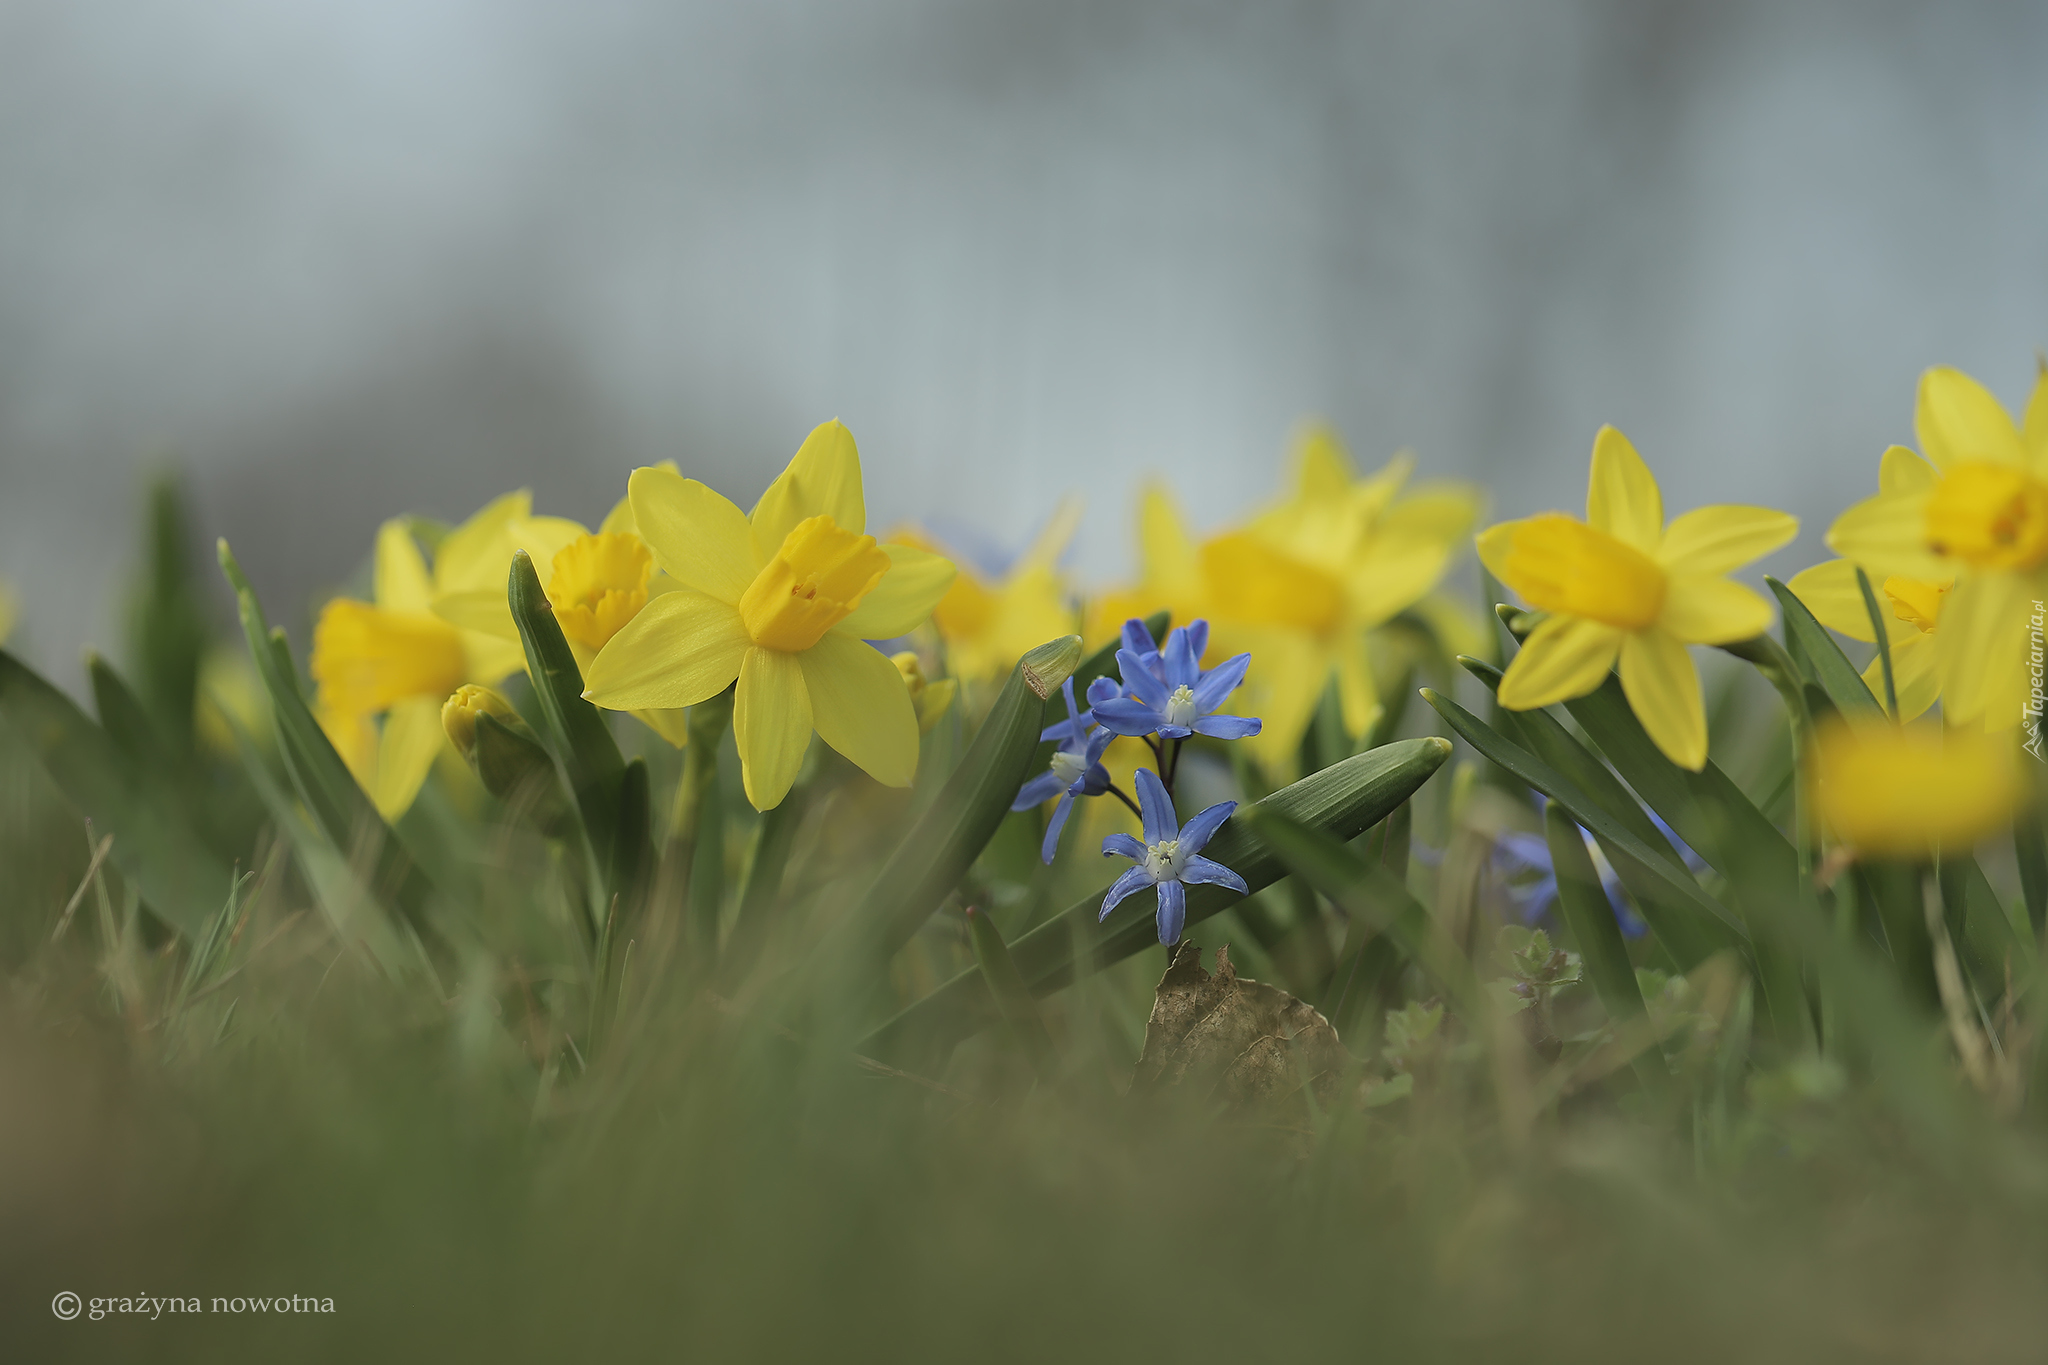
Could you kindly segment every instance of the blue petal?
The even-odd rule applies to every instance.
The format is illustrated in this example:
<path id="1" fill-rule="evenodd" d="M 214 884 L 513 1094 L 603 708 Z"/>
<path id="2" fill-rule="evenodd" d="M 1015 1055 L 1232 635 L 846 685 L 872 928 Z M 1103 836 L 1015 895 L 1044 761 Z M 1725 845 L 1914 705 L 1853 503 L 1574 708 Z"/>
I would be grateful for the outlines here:
<path id="1" fill-rule="evenodd" d="M 1249 894 L 1248 885 L 1240 875 L 1222 864 L 1196 854 L 1188 859 L 1180 878 L 1182 882 L 1194 884 L 1215 884 L 1229 887 L 1242 895 Z"/>
<path id="2" fill-rule="evenodd" d="M 1188 637 L 1193 653 L 1198 660 L 1206 654 L 1209 635 L 1209 621 L 1205 618 L 1198 618 L 1187 625 Z"/>
<path id="3" fill-rule="evenodd" d="M 1090 736 L 1082 753 L 1085 762 L 1090 765 L 1097 765 L 1106 748 L 1118 737 L 1115 732 L 1104 728 L 1100 728 Z"/>
<path id="4" fill-rule="evenodd" d="M 1161 724 L 1157 732 L 1162 739 L 1183 740 L 1195 733 L 1192 729 L 1180 726 Z"/>
<path id="5" fill-rule="evenodd" d="M 1260 733 L 1262 726 L 1261 719 L 1213 715 L 1197 717 L 1193 727 L 1195 732 L 1210 737 L 1229 740 L 1246 738 Z"/>
<path id="6" fill-rule="evenodd" d="M 1105 897 L 1098 919 L 1105 919 L 1118 903 L 1140 889 L 1153 884 L 1144 867 L 1140 865 L 1127 869 L 1111 887 Z"/>
<path id="7" fill-rule="evenodd" d="M 1186 629 L 1178 628 L 1170 632 L 1162 654 L 1167 686 L 1171 688 L 1187 687 L 1192 689 L 1200 679 L 1198 656 L 1193 652 Z"/>
<path id="8" fill-rule="evenodd" d="M 1140 658 L 1157 652 L 1158 647 L 1142 620 L 1130 617 L 1122 626 L 1120 637 L 1120 649 L 1129 651 Z"/>
<path id="9" fill-rule="evenodd" d="M 1078 729 L 1080 723 L 1080 716 L 1075 697 L 1072 675 L 1062 681 L 1062 693 L 1070 719 Z"/>
<path id="10" fill-rule="evenodd" d="M 1208 807 L 1190 819 L 1178 835 L 1183 847 L 1189 853 L 1199 852 L 1209 841 L 1217 830 L 1233 813 L 1238 803 L 1234 801 L 1224 801 Z"/>
<path id="11" fill-rule="evenodd" d="M 1149 768 L 1139 768 L 1134 776 L 1139 798 L 1146 844 L 1154 844 L 1179 837 L 1178 823 L 1171 799 L 1157 775 Z"/>
<path id="12" fill-rule="evenodd" d="M 1117 659 L 1126 690 L 1155 709 L 1163 711 L 1167 703 L 1169 692 L 1163 681 L 1152 673 L 1136 655 L 1124 650 L 1118 650 Z"/>
<path id="13" fill-rule="evenodd" d="M 1145 861 L 1147 854 L 1146 846 L 1134 836 L 1124 832 L 1117 832 L 1105 837 L 1102 850 L 1104 856 L 1123 856 L 1141 864 Z"/>
<path id="14" fill-rule="evenodd" d="M 1061 796 L 1046 830 L 1041 851 L 1042 862 L 1049 865 L 1053 862 L 1060 835 L 1074 805 L 1073 793 L 1069 792 Z"/>
<path id="15" fill-rule="evenodd" d="M 1113 782 L 1111 775 L 1104 766 L 1097 762 L 1086 769 L 1076 788 L 1068 789 L 1078 795 L 1092 797 L 1099 796 L 1108 791 Z"/>
<path id="16" fill-rule="evenodd" d="M 1056 741 L 1064 747 L 1070 744 L 1078 745 L 1086 732 L 1087 723 L 1083 721 L 1078 726 L 1074 720 L 1062 720 L 1045 727 L 1040 734 L 1041 741 Z"/>
<path id="17" fill-rule="evenodd" d="M 1158 905 L 1157 920 L 1160 942 L 1170 946 L 1179 940 L 1185 921 L 1185 889 L 1180 882 L 1168 880 L 1157 885 Z"/>
<path id="18" fill-rule="evenodd" d="M 1097 706 L 1093 713 L 1102 727 L 1115 734 L 1136 737 L 1154 733 L 1165 719 L 1158 710 L 1135 700 L 1118 699 Z"/>
<path id="19" fill-rule="evenodd" d="M 1123 691 L 1118 681 L 1113 677 L 1105 675 L 1097 678 L 1090 683 L 1086 694 L 1091 706 L 1099 705 L 1106 701 L 1117 699 L 1123 695 Z"/>
<path id="20" fill-rule="evenodd" d="M 1198 713 L 1207 713 L 1216 709 L 1242 682 L 1249 665 L 1250 653 L 1242 653 L 1203 673 L 1192 689 Z"/>
<path id="21" fill-rule="evenodd" d="M 1033 777 L 1022 786 L 1011 807 L 1011 811 L 1024 811 L 1049 800 L 1064 790 L 1065 786 L 1056 774 L 1049 770 Z"/>

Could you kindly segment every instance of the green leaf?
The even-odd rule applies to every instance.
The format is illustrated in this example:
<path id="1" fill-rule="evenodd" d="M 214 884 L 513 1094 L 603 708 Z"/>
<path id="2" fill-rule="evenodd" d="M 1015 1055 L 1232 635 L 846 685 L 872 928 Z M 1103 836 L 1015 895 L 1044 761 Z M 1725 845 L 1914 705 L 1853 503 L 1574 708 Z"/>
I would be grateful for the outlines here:
<path id="1" fill-rule="evenodd" d="M 1009 952 L 1001 934 L 988 915 L 970 907 L 965 911 L 977 966 L 998 1011 L 1042 1084 L 1052 1082 L 1056 1073 L 1056 1056 L 1051 1038 L 1030 991 Z"/>
<path id="2" fill-rule="evenodd" d="M 1893 661 L 1886 618 L 1879 605 L 1875 591 L 1865 570 L 1859 564 L 1855 570 L 1859 588 L 1874 635 L 1885 693 L 1884 700 L 1886 712 L 1896 720 L 1899 716 L 1899 710 Z"/>
<path id="3" fill-rule="evenodd" d="M 1387 817 L 1442 765 L 1452 747 L 1437 736 L 1385 745 L 1301 780 L 1257 802 L 1254 810 L 1273 811 L 1343 842 Z M 1102 893 L 1097 891 L 1009 944 L 1011 955 L 1035 996 L 1067 986 L 1077 976 L 1077 964 L 1089 971 L 1121 960 L 1157 944 L 1153 897 L 1134 895 L 1099 922 Z M 884 1048 L 919 1037 L 949 1043 L 984 1026 L 996 1016 L 979 971 L 960 974 L 880 1027 L 867 1041 Z M 1259 831 L 1256 818 L 1228 820 L 1203 853 L 1237 872 L 1254 892 L 1286 875 L 1285 863 Z M 1213 884 L 1188 887 L 1186 924 L 1197 925 L 1240 900 L 1234 891 Z M 1077 944 L 1086 962 L 1076 964 Z"/>
<path id="4" fill-rule="evenodd" d="M 1081 661 L 1080 636 L 1068 636 L 1028 652 L 1017 664 L 963 758 L 938 795 L 902 841 L 866 894 L 839 926 L 836 934 L 865 938 L 876 957 L 891 958 L 931 916 L 987 845 L 1023 784 L 1045 722 L 1048 702 Z"/>
<path id="5" fill-rule="evenodd" d="M 2031 934 L 2038 938 L 2048 923 L 2048 834 L 2039 815 L 2031 810 L 2023 810 L 2016 819 L 2014 827 L 2015 852 Z"/>
<path id="6" fill-rule="evenodd" d="M 1826 628 L 1820 624 L 1797 595 L 1775 578 L 1766 576 L 1765 581 L 1778 599 L 1782 609 L 1788 646 L 1836 707 L 1847 715 L 1880 714 L 1884 712 L 1855 667 L 1851 664 Z"/>
<path id="7" fill-rule="evenodd" d="M 542 717 L 544 736 L 561 764 L 599 866 L 606 870 L 608 893 L 617 894 L 616 869 L 641 857 L 640 850 L 630 847 L 636 832 L 621 825 L 618 805 L 625 765 L 617 744 L 600 710 L 583 697 L 584 684 L 573 654 L 541 586 L 529 555 L 521 549 L 512 558 L 508 580 L 508 603 L 522 640 L 535 698 Z"/>
<path id="8" fill-rule="evenodd" d="M 182 756 L 191 751 L 200 664 L 208 643 L 207 611 L 194 582 L 191 548 L 177 479 L 165 475 L 154 482 L 149 493 L 145 567 L 130 600 L 130 663 L 140 699 L 171 751 Z"/>
<path id="9" fill-rule="evenodd" d="M 1454 702 L 1427 688 L 1422 697 L 1476 750 L 1526 784 L 1537 789 L 1564 806 L 1576 820 L 1655 874 L 1688 907 L 1722 924 L 1746 941 L 1750 931 L 1729 911 L 1702 889 L 1689 873 L 1669 863 L 1607 813 L 1579 787 L 1549 765 L 1507 739 Z"/>
<path id="10" fill-rule="evenodd" d="M 114 835 L 110 858 L 156 913 L 194 942 L 204 935 L 233 879 L 229 867 L 215 857 L 186 819 L 174 789 L 161 773 L 136 763 L 65 695 L 7 652 L 0 650 L 0 713 L 39 759 L 55 783 L 99 832 Z"/>
<path id="11" fill-rule="evenodd" d="M 1545 833 L 1556 878 L 1560 912 L 1578 942 L 1588 977 L 1608 1016 L 1618 1025 L 1646 1013 L 1633 965 L 1611 905 L 1584 842 L 1579 826 L 1555 803 L 1545 811 Z"/>

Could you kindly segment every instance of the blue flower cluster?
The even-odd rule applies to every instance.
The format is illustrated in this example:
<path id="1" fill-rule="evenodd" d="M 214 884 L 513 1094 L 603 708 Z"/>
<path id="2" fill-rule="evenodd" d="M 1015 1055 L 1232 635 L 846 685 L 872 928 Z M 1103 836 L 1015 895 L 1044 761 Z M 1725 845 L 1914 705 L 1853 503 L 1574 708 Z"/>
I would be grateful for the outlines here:
<path id="1" fill-rule="evenodd" d="M 1196 735 L 1225 740 L 1247 738 L 1260 732 L 1259 719 L 1217 714 L 1217 710 L 1242 683 L 1251 660 L 1248 653 L 1236 655 L 1208 670 L 1199 666 L 1210 634 L 1206 619 L 1170 631 L 1162 647 L 1139 620 L 1126 621 L 1116 656 L 1120 678 L 1098 677 L 1087 687 L 1088 710 L 1078 707 L 1071 678 L 1062 687 L 1069 718 L 1046 727 L 1040 739 L 1057 742 L 1047 770 L 1024 783 L 1011 808 L 1020 811 L 1058 798 L 1041 847 L 1042 861 L 1051 863 L 1076 798 L 1112 794 L 1139 815 L 1146 835 L 1142 841 L 1123 833 L 1104 840 L 1103 854 L 1129 857 L 1136 863 L 1110 888 L 1101 912 L 1104 917 L 1124 898 L 1148 884 L 1157 889 L 1160 942 L 1176 943 L 1185 920 L 1185 883 L 1215 883 L 1248 893 L 1242 877 L 1199 853 L 1238 804 L 1227 801 L 1209 807 L 1180 827 L 1171 796 L 1181 743 Z M 1136 772 L 1137 802 L 1115 785 L 1100 758 L 1117 736 L 1142 738 L 1152 750 L 1158 770 L 1140 769 Z"/>

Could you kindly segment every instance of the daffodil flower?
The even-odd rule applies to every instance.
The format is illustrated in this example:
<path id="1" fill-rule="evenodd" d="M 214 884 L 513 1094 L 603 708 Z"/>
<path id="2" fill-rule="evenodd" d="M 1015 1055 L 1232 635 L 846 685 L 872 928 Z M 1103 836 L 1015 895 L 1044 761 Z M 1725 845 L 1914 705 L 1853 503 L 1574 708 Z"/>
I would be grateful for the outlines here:
<path id="1" fill-rule="evenodd" d="M 2014 744 L 1979 730 L 1948 729 L 1933 725 L 1852 724 L 1837 716 L 1818 729 L 1803 769 L 1813 809 L 1830 835 L 1858 851 L 1883 857 L 1922 858 L 1942 849 L 1963 850 L 2009 825 L 2026 796 Z"/>
<path id="2" fill-rule="evenodd" d="M 1071 538 L 1081 510 L 1078 502 L 1064 501 L 1030 547 L 994 583 L 962 566 L 951 586 L 932 612 L 932 623 L 945 646 L 949 673 L 975 683 L 1006 676 L 1019 656 L 1046 640 L 1074 633 L 1077 615 L 1057 563 Z M 891 541 L 961 562 L 921 529 L 904 528 L 891 535 Z"/>
<path id="3" fill-rule="evenodd" d="M 1040 741 L 1055 740 L 1059 744 L 1050 758 L 1048 770 L 1026 781 L 1013 802 L 1012 811 L 1025 811 L 1057 796 L 1058 800 L 1042 841 L 1041 858 L 1047 865 L 1053 861 L 1061 833 L 1077 798 L 1099 796 L 1113 789 L 1111 777 L 1099 760 L 1117 733 L 1093 725 L 1092 714 L 1079 710 L 1071 676 L 1061 686 L 1070 719 L 1045 727 Z M 1103 677 L 1090 684 L 1091 706 L 1099 695 L 1106 700 L 1115 695 L 1116 683 Z"/>
<path id="4" fill-rule="evenodd" d="M 938 556 L 903 545 L 880 545 L 864 531 L 866 515 L 858 454 L 851 434 L 835 420 L 818 426 L 749 514 L 697 481 L 657 468 L 638 469 L 628 484 L 637 529 L 660 568 L 681 586 L 652 600 L 598 652 L 586 674 L 586 697 L 601 706 L 629 710 L 691 706 L 737 684 L 733 722 L 747 796 L 758 810 L 778 806 L 794 780 L 813 732 L 884 785 L 908 786 L 915 775 L 920 730 L 906 683 L 891 659 L 865 641 L 900 637 L 924 622 L 955 578 L 953 565 Z"/>
<path id="5" fill-rule="evenodd" d="M 681 586 L 672 577 L 656 572 L 652 554 L 638 533 L 628 498 L 619 500 L 594 533 L 570 518 L 525 516 L 508 522 L 484 558 L 495 567 L 495 581 L 488 587 L 444 590 L 433 597 L 433 611 L 447 621 L 519 646 L 520 634 L 511 614 L 504 580 L 515 550 L 526 550 L 545 577 L 543 590 L 580 671 L 587 675 L 598 652 L 653 598 Z M 681 708 L 645 708 L 630 712 L 671 744 L 682 748 L 688 739 L 687 713 Z M 662 467 L 674 473 L 673 462 Z"/>
<path id="6" fill-rule="evenodd" d="M 1260 719 L 1212 714 L 1243 683 L 1251 655 L 1238 654 L 1209 670 L 1199 668 L 1196 638 L 1206 636 L 1206 622 L 1196 622 L 1190 627 L 1171 629 L 1164 649 L 1138 653 L 1127 646 L 1118 650 L 1117 658 L 1125 689 L 1130 695 L 1091 703 L 1095 719 L 1106 729 L 1135 738 L 1156 734 L 1163 740 L 1183 740 L 1196 733 L 1220 739 L 1243 739 L 1260 733 Z M 1134 620 L 1126 624 L 1125 639 L 1129 642 L 1133 628 L 1144 636 L 1143 624 Z"/>
<path id="7" fill-rule="evenodd" d="M 1887 457 L 1899 472 L 1873 497 L 1846 510 L 1828 531 L 1828 547 L 1868 572 L 1875 583 L 1896 578 L 1910 586 L 1892 600 L 1932 627 L 1933 664 L 1945 722 L 2007 730 L 2024 719 L 2030 680 L 2026 665 L 2032 602 L 2048 596 L 2048 371 L 2038 380 L 2020 425 L 1980 383 L 1955 369 L 1928 369 L 1920 381 L 1914 426 L 1928 463 Z"/>
<path id="8" fill-rule="evenodd" d="M 918 721 L 920 734 L 929 733 L 950 707 L 956 695 L 958 684 L 955 678 L 947 678 L 934 682 L 925 677 L 919 657 L 913 650 L 895 653 L 891 659 L 902 677 L 909 692 Z"/>
<path id="9" fill-rule="evenodd" d="M 1107 892 L 1098 919 L 1104 918 L 1124 899 L 1149 885 L 1157 891 L 1156 922 L 1161 943 L 1169 945 L 1178 941 L 1185 923 L 1186 884 L 1220 884 L 1247 895 L 1250 888 L 1240 875 L 1200 853 L 1238 805 L 1229 800 L 1210 806 L 1189 820 L 1185 827 L 1179 827 L 1172 802 L 1157 774 L 1141 767 L 1136 774 L 1144 834 L 1142 840 L 1122 832 L 1105 837 L 1102 854 L 1127 857 L 1137 864 L 1123 873 Z"/>
<path id="10" fill-rule="evenodd" d="M 1627 439 L 1613 427 L 1602 427 L 1595 439 L 1585 522 L 1558 512 L 1492 526 L 1477 539 L 1480 558 L 1499 580 L 1548 616 L 1525 641 L 1500 682 L 1498 701 L 1509 710 L 1533 710 L 1586 694 L 1598 687 L 1618 660 L 1623 690 L 1650 737 L 1671 761 L 1696 772 L 1706 764 L 1707 732 L 1700 682 L 1687 645 L 1726 643 L 1754 637 L 1769 627 L 1772 609 L 1758 593 L 1725 577 L 1728 572 L 1784 544 L 1797 533 L 1796 518 L 1767 508 L 1725 505 L 1695 509 L 1666 524 L 1657 482 Z"/>
<path id="11" fill-rule="evenodd" d="M 1952 575 L 1931 581 L 1888 570 L 1899 566 L 1874 563 L 1863 566 L 1876 594 L 1887 637 L 1900 719 L 1911 720 L 1926 712 L 1940 694 L 1940 682 L 1935 638 L 1953 582 Z M 1845 557 L 1808 568 L 1793 577 L 1787 584 L 1823 625 L 1853 639 L 1875 644 L 1875 634 L 1856 574 L 1858 565 Z M 1894 446 L 1885 451 L 1880 464 L 1880 495 L 1906 496 L 1929 487 L 1941 477 L 1933 468 L 1907 448 Z M 1881 659 L 1873 658 L 1862 677 L 1882 705 L 1885 694 Z"/>
<path id="12" fill-rule="evenodd" d="M 405 520 L 395 519 L 380 527 L 375 547 L 373 603 L 338 597 L 325 605 L 315 625 L 310 670 L 317 686 L 316 703 L 322 722 L 343 758 L 385 819 L 396 819 L 410 807 L 430 768 L 447 743 L 439 716 L 444 700 L 464 683 L 493 684 L 524 665 L 519 643 L 461 627 L 434 614 L 437 596 L 479 590 L 494 579 L 501 602 L 510 547 L 501 562 L 494 555 L 514 523 L 530 519 L 531 496 L 522 491 L 495 500 L 440 540 L 431 572 Z"/>

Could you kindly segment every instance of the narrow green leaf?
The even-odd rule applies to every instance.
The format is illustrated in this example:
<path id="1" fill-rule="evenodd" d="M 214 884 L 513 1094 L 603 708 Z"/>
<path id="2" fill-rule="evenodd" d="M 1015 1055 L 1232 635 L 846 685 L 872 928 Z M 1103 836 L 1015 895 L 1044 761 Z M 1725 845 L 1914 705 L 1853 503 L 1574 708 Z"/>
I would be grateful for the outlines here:
<path id="1" fill-rule="evenodd" d="M 154 772 L 132 762 L 112 738 L 65 695 L 7 652 L 0 650 L 0 712 L 39 760 L 57 785 L 100 833 L 114 835 L 110 858 L 155 912 L 193 941 L 204 934 L 232 880 L 230 868 L 214 856 L 185 817 L 172 787 Z"/>
<path id="2" fill-rule="evenodd" d="M 937 797 L 900 844 L 864 897 L 841 923 L 839 933 L 866 937 L 880 958 L 892 957 L 937 909 L 989 842 L 1025 779 L 1047 715 L 1047 703 L 1081 661 L 1080 636 L 1069 636 L 1032 650 L 1019 661 L 961 761 Z"/>
<path id="3" fill-rule="evenodd" d="M 1554 804 L 1545 811 L 1545 837 L 1550 850 L 1561 914 L 1577 939 L 1590 981 L 1607 1014 L 1618 1025 L 1645 1014 L 1645 1007 L 1627 947 L 1580 830 L 1559 805 Z"/>
<path id="4" fill-rule="evenodd" d="M 191 753 L 200 664 L 209 640 L 207 612 L 197 590 L 182 496 L 177 480 L 169 475 L 158 478 L 149 490 L 145 570 L 136 583 L 129 603 L 130 665 L 137 683 L 136 692 L 169 750 L 180 756 Z"/>
<path id="5" fill-rule="evenodd" d="M 2014 823 L 2014 845 L 2025 905 L 2032 933 L 2037 939 L 2048 924 L 2048 834 L 2038 813 L 2033 810 L 2023 810 Z"/>
<path id="6" fill-rule="evenodd" d="M 1574 818 L 1651 871 L 1689 907 L 1720 922 L 1746 942 L 1750 932 L 1735 916 L 1702 889 L 1689 873 L 1674 867 L 1602 809 L 1600 805 L 1558 771 L 1499 734 L 1462 707 L 1430 689 L 1422 689 L 1423 698 L 1477 751 L 1529 786 L 1534 787 L 1565 806 Z"/>
<path id="7" fill-rule="evenodd" d="M 522 641 L 535 698 L 542 717 L 544 735 L 564 771 L 598 863 L 609 870 L 618 866 L 621 858 L 638 855 L 615 848 L 621 832 L 618 803 L 625 763 L 601 711 L 583 697 L 584 684 L 573 654 L 541 586 L 530 557 L 522 550 L 514 552 L 508 578 L 508 602 Z"/>
<path id="8" fill-rule="evenodd" d="M 735 920 L 720 960 L 720 971 L 727 982 L 738 982 L 750 968 L 769 938 L 783 883 L 785 868 L 797 831 L 810 804 L 805 789 L 800 784 L 776 807 L 762 814 L 757 830 L 747 878 Z"/>
<path id="9" fill-rule="evenodd" d="M 997 927 L 987 915 L 970 906 L 965 910 L 977 966 L 999 1013 L 1025 1055 L 1041 1085 L 1051 1083 L 1057 1074 L 1056 1056 L 1052 1040 L 1034 1000 Z"/>
<path id="10" fill-rule="evenodd" d="M 1436 736 L 1385 745 L 1305 778 L 1257 802 L 1256 809 L 1273 811 L 1345 842 L 1388 816 L 1440 767 L 1451 751 L 1449 742 Z M 1131 897 L 1101 921 L 1102 893 L 1097 891 L 1010 943 L 1010 954 L 1035 996 L 1069 985 L 1076 977 L 1157 945 L 1154 898 L 1143 894 Z M 868 1042 L 884 1048 L 919 1037 L 947 1043 L 985 1026 L 993 1017 L 993 1004 L 978 970 L 955 977 L 878 1029 Z M 1220 829 L 1203 854 L 1239 873 L 1254 893 L 1285 875 L 1285 863 L 1259 832 L 1256 821 L 1233 818 Z M 1188 888 L 1186 923 L 1193 926 L 1233 905 L 1240 897 L 1226 887 L 1199 885 Z M 1084 960 L 1076 962 L 1076 945 L 1082 945 Z"/>
<path id="11" fill-rule="evenodd" d="M 1796 643 L 1799 656 L 1811 672 L 1811 680 L 1819 684 L 1836 707 L 1846 714 L 1881 713 L 1882 709 L 1857 671 L 1842 652 L 1831 635 L 1797 596 L 1778 579 L 1766 576 L 1765 581 L 1779 601 L 1783 614 L 1788 644 Z"/>
<path id="12" fill-rule="evenodd" d="M 1875 591 L 1865 570 L 1859 564 L 1855 571 L 1859 587 L 1874 635 L 1885 693 L 1884 699 L 1886 712 L 1897 721 L 1900 717 L 1893 662 L 1886 619 L 1880 608 Z"/>

